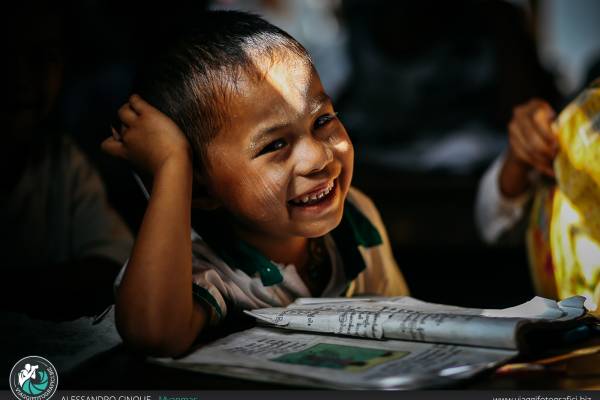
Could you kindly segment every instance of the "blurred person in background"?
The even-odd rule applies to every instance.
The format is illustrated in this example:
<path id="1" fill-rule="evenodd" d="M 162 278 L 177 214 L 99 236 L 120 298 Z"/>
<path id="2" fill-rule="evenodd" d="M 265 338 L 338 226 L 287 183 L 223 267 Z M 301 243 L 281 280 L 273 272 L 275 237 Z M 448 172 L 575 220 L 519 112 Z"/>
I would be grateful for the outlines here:
<path id="1" fill-rule="evenodd" d="M 527 14 L 524 9 L 503 1 L 479 1 L 465 0 L 441 3 L 434 1 L 405 2 L 345 0 L 341 6 L 347 24 L 352 71 L 347 89 L 340 99 L 340 112 L 359 142 L 366 145 L 365 158 L 400 169 L 465 174 L 472 173 L 493 158 L 502 148 L 502 132 L 510 117 L 513 107 L 536 95 L 554 102 L 558 95 L 552 76 L 540 63 Z"/>
<path id="2" fill-rule="evenodd" d="M 595 310 L 600 299 L 600 233 L 598 222 L 599 196 L 598 183 L 600 167 L 598 155 L 598 128 L 600 81 L 596 80 L 559 114 L 546 100 L 535 98 L 515 108 L 507 129 L 509 148 L 495 160 L 482 177 L 476 199 L 475 216 L 479 232 L 486 243 L 495 245 L 503 243 L 527 243 L 531 275 L 538 294 L 545 297 L 561 299 L 576 295 L 586 296 L 588 309 Z M 595 67 L 592 63 L 587 79 L 592 81 Z"/>
<path id="3" fill-rule="evenodd" d="M 60 370 L 98 351 L 112 346 L 119 341 L 111 318 L 100 319 L 113 303 L 113 282 L 132 245 L 131 233 L 107 201 L 103 184 L 94 168 L 63 131 L 56 110 L 64 71 L 63 53 L 65 40 L 62 30 L 64 14 L 58 5 L 50 7 L 34 0 L 19 4 L 18 10 L 2 17 L 2 47 L 5 55 L 0 76 L 3 81 L 0 108 L 3 130 L 3 155 L 0 159 L 1 167 L 0 228 L 2 263 L 0 284 L 1 310 L 0 324 L 3 334 L 1 352 L 8 368 L 21 357 L 34 354 L 49 358 Z"/>

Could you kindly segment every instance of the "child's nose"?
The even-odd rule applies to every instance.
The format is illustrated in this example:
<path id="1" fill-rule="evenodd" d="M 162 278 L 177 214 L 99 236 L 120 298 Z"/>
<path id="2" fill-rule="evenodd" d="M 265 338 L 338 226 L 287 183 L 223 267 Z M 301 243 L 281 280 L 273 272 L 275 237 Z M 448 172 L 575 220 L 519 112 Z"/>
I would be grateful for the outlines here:
<path id="1" fill-rule="evenodd" d="M 316 139 L 311 135 L 302 140 L 297 149 L 297 171 L 299 175 L 310 175 L 322 171 L 333 161 L 334 157 L 333 150 L 323 141 Z"/>

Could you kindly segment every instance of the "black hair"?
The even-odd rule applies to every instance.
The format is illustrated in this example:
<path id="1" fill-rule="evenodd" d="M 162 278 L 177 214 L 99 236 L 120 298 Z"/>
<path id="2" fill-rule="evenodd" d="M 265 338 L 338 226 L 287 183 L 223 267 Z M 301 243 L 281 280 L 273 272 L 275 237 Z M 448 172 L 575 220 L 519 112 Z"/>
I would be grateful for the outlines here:
<path id="1" fill-rule="evenodd" d="M 227 123 L 227 106 L 229 96 L 235 93 L 236 84 L 241 74 L 255 75 L 251 54 L 265 54 L 273 56 L 276 51 L 283 48 L 310 61 L 310 56 L 303 46 L 287 33 L 255 15 L 238 11 L 208 11 L 193 16 L 181 31 L 163 39 L 161 44 L 150 49 L 144 63 L 140 66 L 133 90 L 172 119 L 184 133 L 191 144 L 195 173 L 206 167 L 206 146 Z"/>

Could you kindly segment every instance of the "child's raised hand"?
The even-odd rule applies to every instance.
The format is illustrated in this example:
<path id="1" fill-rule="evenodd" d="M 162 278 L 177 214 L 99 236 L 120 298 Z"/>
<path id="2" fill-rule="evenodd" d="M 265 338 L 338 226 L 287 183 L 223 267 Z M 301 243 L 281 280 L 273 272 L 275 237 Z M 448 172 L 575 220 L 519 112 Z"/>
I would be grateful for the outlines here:
<path id="1" fill-rule="evenodd" d="M 550 105 L 545 101 L 538 99 L 533 99 L 526 103 L 515 108 L 513 112 L 513 117 L 508 126 L 509 134 L 510 151 L 509 158 L 517 162 L 523 163 L 526 167 L 533 168 L 542 173 L 549 176 L 554 176 L 553 165 L 553 161 L 558 151 L 558 142 L 555 134 L 552 128 L 552 122 L 556 114 Z"/>
<path id="2" fill-rule="evenodd" d="M 132 95 L 129 100 L 117 112 L 122 125 L 120 134 L 113 128 L 113 136 L 106 139 L 102 144 L 102 149 L 113 156 L 128 160 L 140 169 L 153 175 L 170 160 L 183 159 L 191 159 L 191 151 L 188 141 L 177 125 L 171 119 L 137 95 Z"/>

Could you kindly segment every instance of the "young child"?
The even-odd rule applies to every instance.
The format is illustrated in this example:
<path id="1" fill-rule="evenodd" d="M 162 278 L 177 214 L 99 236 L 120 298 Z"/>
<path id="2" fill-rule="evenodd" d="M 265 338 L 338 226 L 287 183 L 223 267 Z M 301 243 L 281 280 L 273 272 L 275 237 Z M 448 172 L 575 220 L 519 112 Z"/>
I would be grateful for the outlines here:
<path id="1" fill-rule="evenodd" d="M 126 342 L 143 352 L 156 355 L 177 355 L 186 351 L 207 329 L 239 317 L 239 310 L 273 306 L 285 306 L 298 297 L 373 294 L 391 296 L 409 293 L 394 259 L 382 220 L 369 198 L 351 187 L 353 167 L 353 146 L 328 97 L 305 49 L 292 37 L 258 17 L 242 12 L 210 12 L 196 19 L 197 29 L 184 35 L 155 57 L 141 78 L 136 94 L 119 111 L 123 131 L 102 143 L 108 153 L 126 159 L 153 177 L 152 193 L 132 254 L 120 281 L 116 301 L 117 328 Z M 192 208 L 204 210 L 199 223 L 199 236 L 190 237 Z"/>

